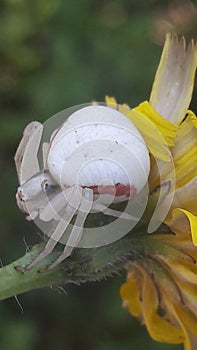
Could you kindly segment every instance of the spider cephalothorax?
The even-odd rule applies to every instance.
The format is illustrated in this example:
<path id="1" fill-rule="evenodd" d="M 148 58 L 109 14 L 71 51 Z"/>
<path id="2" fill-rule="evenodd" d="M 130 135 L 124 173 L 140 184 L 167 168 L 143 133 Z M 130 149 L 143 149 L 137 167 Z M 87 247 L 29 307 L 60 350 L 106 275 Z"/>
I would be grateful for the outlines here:
<path id="1" fill-rule="evenodd" d="M 25 268 L 29 270 L 51 252 L 54 247 L 61 239 L 71 220 L 75 217 L 74 224 L 65 246 L 64 252 L 48 267 L 51 268 L 55 266 L 71 254 L 73 248 L 77 246 L 81 238 L 85 221 L 89 213 L 101 210 L 104 214 L 129 219 L 133 216 L 108 208 L 111 203 L 124 201 L 135 197 L 143 188 L 147 182 L 150 168 L 149 154 L 143 138 L 131 121 L 118 111 L 108 107 L 99 105 L 90 105 L 76 111 L 69 116 L 58 129 L 54 131 L 48 143 L 41 141 L 43 129 L 43 125 L 38 122 L 33 122 L 26 127 L 22 139 L 15 156 L 16 167 L 20 184 L 16 195 L 18 207 L 23 211 L 27 213 L 30 220 L 38 217 L 41 221 L 46 222 L 55 219 L 57 223 L 42 253 Z M 43 155 L 43 170 L 38 163 L 37 154 L 41 143 L 42 143 Z"/>

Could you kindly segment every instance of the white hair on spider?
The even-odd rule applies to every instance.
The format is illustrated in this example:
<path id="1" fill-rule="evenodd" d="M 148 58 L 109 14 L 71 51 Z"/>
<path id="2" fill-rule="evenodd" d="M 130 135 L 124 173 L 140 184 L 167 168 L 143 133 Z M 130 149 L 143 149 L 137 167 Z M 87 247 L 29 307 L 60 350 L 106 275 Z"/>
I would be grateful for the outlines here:
<path id="1" fill-rule="evenodd" d="M 64 250 L 61 254 L 47 269 L 51 269 L 61 262 L 70 255 L 74 247 L 77 247 L 82 235 L 84 224 L 89 213 L 100 211 L 107 215 L 129 219 L 133 216 L 109 208 L 110 203 L 121 202 L 133 198 L 141 191 L 147 182 L 150 169 L 150 161 L 148 149 L 139 131 L 130 120 L 117 110 L 109 107 L 98 105 L 90 105 L 76 111 L 69 116 L 58 129 L 53 132 L 48 143 L 41 141 L 44 126 L 38 122 L 33 122 L 28 125 L 25 130 L 15 156 L 16 167 L 20 185 L 17 191 L 16 197 L 19 208 L 28 215 L 28 219 L 32 220 L 37 216 L 43 221 L 48 222 L 53 219 L 57 219 L 57 224 L 43 251 L 28 265 L 24 269 L 29 270 L 36 265 L 51 252 L 64 233 L 74 216 L 75 221 Z M 43 154 L 43 170 L 39 166 L 37 154 L 41 143 Z"/>

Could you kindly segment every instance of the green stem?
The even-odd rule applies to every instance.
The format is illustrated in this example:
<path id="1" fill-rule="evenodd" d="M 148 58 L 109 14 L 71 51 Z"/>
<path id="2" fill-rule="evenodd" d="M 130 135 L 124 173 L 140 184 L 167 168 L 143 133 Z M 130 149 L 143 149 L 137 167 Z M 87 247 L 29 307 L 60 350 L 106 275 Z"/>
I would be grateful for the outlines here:
<path id="1" fill-rule="evenodd" d="M 31 252 L 27 253 L 21 258 L 10 264 L 1 268 L 0 271 L 0 300 L 2 300 L 22 293 L 31 290 L 44 287 L 53 284 L 57 284 L 63 280 L 63 269 L 55 269 L 50 272 L 46 273 L 38 273 L 38 270 L 34 268 L 26 273 L 24 273 L 16 269 L 17 266 L 25 266 L 27 262 L 31 261 L 41 251 L 42 245 L 34 247 Z"/>
<path id="2" fill-rule="evenodd" d="M 31 252 L 26 253 L 23 257 L 0 269 L 0 300 L 1 300 L 35 289 L 62 283 L 82 283 L 88 281 L 96 281 L 118 272 L 123 269 L 126 261 L 132 255 L 131 252 L 136 249 L 136 240 L 127 239 L 123 239 L 112 244 L 100 248 L 84 249 L 76 249 L 71 257 L 67 258 L 63 263 L 50 271 L 44 271 L 44 270 L 58 255 L 61 245 L 40 263 L 29 271 L 23 273 L 19 267 L 22 267 L 29 263 L 29 262 L 38 255 L 43 248 L 42 244 L 34 246 Z M 43 269 L 43 273 L 38 271 Z"/>
<path id="3" fill-rule="evenodd" d="M 96 281 L 118 273 L 124 269 L 126 262 L 134 260 L 141 260 L 153 252 L 157 254 L 165 253 L 165 249 L 170 255 L 170 250 L 172 250 L 171 254 L 175 254 L 174 248 L 161 244 L 159 240 L 146 234 L 138 231 L 137 233 L 128 235 L 121 239 L 111 244 L 99 248 L 85 249 L 75 249 L 73 255 L 65 260 L 62 264 L 51 270 L 47 271 L 46 267 L 57 258 L 62 245 L 60 245 L 48 256 L 44 260 L 29 271 L 24 272 L 18 267 L 22 267 L 26 265 L 40 253 L 43 249 L 43 244 L 34 246 L 31 252 L 26 253 L 23 257 L 0 269 L 0 300 L 1 300 L 38 288 L 65 283 L 75 283 L 79 284 L 88 281 Z"/>

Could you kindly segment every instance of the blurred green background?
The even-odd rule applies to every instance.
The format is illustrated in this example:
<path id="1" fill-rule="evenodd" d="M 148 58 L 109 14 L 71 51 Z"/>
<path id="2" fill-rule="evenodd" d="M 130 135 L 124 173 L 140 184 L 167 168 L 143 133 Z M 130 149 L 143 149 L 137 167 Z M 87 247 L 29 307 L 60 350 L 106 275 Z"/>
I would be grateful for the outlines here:
<path id="1" fill-rule="evenodd" d="M 15 203 L 15 194 L 17 182 L 13 157 L 24 127 L 32 120 L 44 121 L 60 110 L 71 106 L 96 100 L 103 101 L 106 94 L 116 97 L 119 103 L 126 102 L 133 106 L 148 98 L 156 68 L 158 63 L 166 31 L 177 32 L 191 38 L 197 39 L 197 10 L 195 1 L 178 1 L 144 0 L 140 1 L 124 0 L 107 1 L 101 0 L 1 0 L 0 5 L 0 176 L 1 191 L 0 212 L 0 257 L 3 265 L 12 261 L 25 253 L 26 247 L 41 241 L 38 230 L 33 223 L 27 222 Z M 155 343 L 149 337 L 146 330 L 121 307 L 119 288 L 125 279 L 125 274 L 103 282 L 85 284 L 79 287 L 70 285 L 65 287 L 65 292 L 59 289 L 45 289 L 18 296 L 24 312 L 22 312 L 14 297 L 0 304 L 0 349 L 13 350 L 51 349 L 64 350 L 141 350 L 178 350 L 184 347 Z M 192 107 L 197 112 L 197 99 L 193 98 Z"/>

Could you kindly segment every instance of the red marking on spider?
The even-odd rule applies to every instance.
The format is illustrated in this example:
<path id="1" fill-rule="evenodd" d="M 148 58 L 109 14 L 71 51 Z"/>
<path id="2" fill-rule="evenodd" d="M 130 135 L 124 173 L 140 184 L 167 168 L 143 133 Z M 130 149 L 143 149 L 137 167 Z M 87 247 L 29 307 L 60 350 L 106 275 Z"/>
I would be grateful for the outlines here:
<path id="1" fill-rule="evenodd" d="M 131 198 L 135 196 L 137 194 L 137 190 L 135 186 L 126 185 L 120 184 L 122 183 L 118 183 L 114 185 L 115 186 L 111 185 L 106 186 L 98 185 L 88 186 L 88 188 L 92 189 L 94 194 L 110 194 L 116 196 L 114 197 L 124 196 L 127 198 Z"/>

